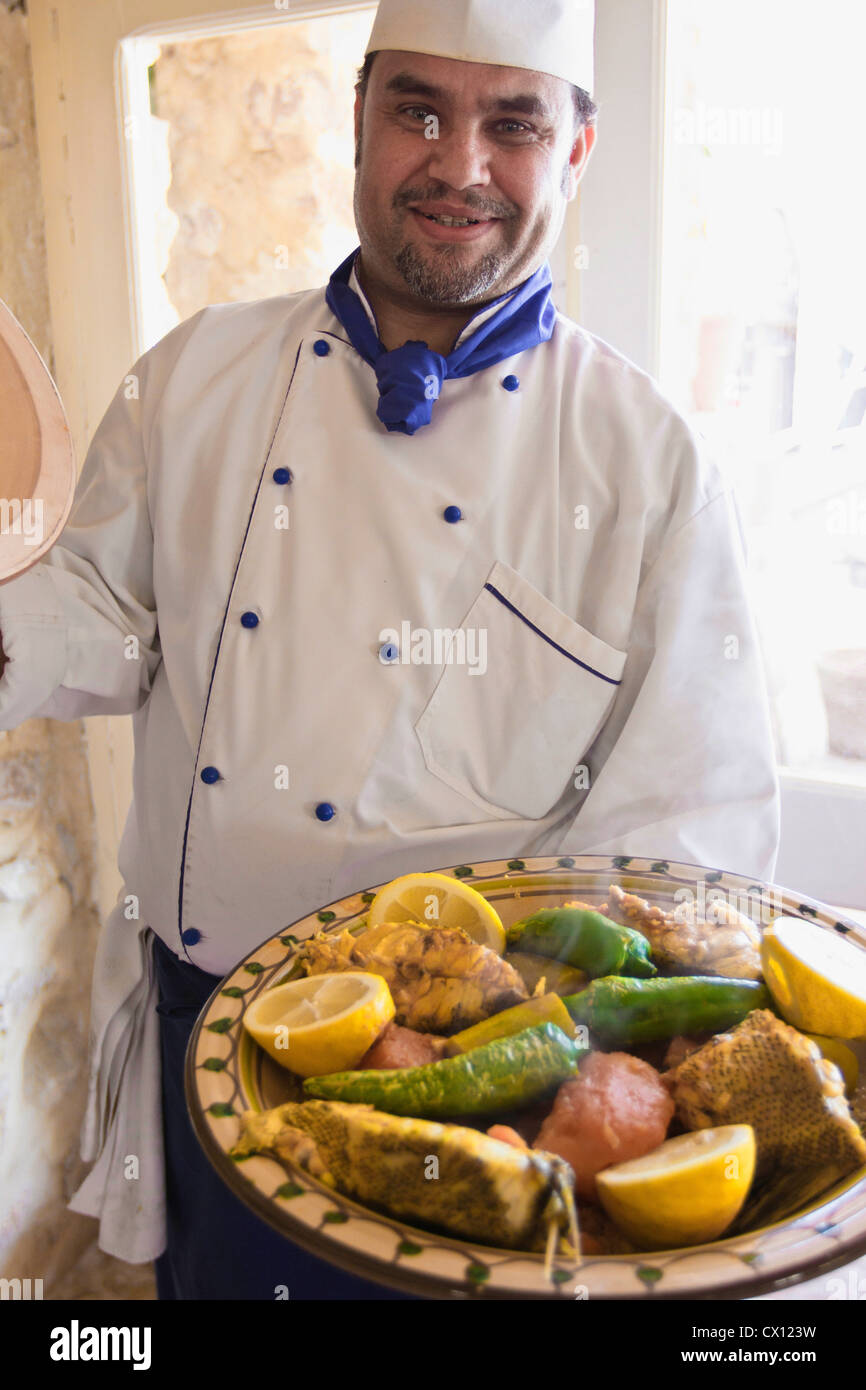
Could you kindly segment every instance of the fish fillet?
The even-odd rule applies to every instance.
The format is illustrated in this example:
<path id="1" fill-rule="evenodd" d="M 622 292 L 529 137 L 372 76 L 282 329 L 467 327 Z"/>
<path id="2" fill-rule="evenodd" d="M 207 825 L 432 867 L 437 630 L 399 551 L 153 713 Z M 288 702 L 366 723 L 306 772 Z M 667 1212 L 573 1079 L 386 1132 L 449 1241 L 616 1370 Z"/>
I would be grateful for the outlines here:
<path id="1" fill-rule="evenodd" d="M 767 1010 L 756 1010 L 732 1031 L 718 1034 L 667 1075 L 680 1121 L 689 1130 L 733 1124 L 751 1124 L 755 1130 L 757 1150 L 756 1180 L 781 1170 L 826 1170 L 828 1185 L 866 1161 L 866 1141 L 852 1115 L 845 1095 L 844 1078 L 837 1067 L 822 1057 L 817 1045 Z"/>
<path id="2" fill-rule="evenodd" d="M 300 1103 L 291 1102 L 259 1115 L 247 1111 L 243 1117 L 243 1135 L 233 1151 L 237 1155 L 270 1149 L 293 1159 L 300 1148 L 298 1132 L 314 1141 L 318 1157 L 336 1188 L 362 1202 L 381 1207 L 398 1217 L 416 1219 L 501 1247 L 542 1250 L 548 1245 L 551 1226 L 577 1244 L 573 1202 L 574 1175 L 568 1164 L 555 1155 L 517 1148 L 468 1127 L 386 1114 L 365 1105 L 313 1100 Z"/>
<path id="3" fill-rule="evenodd" d="M 494 951 L 473 941 L 462 929 L 407 923 L 383 923 L 354 937 L 347 930 L 338 937 L 321 933 L 305 944 L 299 957 L 309 975 L 342 970 L 368 971 L 385 977 L 394 999 L 396 1023 L 426 1033 L 451 1035 L 528 998 L 528 991 L 518 972 Z"/>
<path id="4" fill-rule="evenodd" d="M 711 974 L 732 978 L 757 980 L 762 978 L 759 930 L 753 920 L 721 900 L 709 903 L 706 918 L 700 917 L 694 903 L 681 903 L 673 910 L 666 912 L 637 895 L 624 892 L 616 883 L 609 887 L 610 899 L 601 910 L 613 920 L 638 930 L 650 943 L 653 960 L 661 969 L 680 974 L 696 975 Z"/>

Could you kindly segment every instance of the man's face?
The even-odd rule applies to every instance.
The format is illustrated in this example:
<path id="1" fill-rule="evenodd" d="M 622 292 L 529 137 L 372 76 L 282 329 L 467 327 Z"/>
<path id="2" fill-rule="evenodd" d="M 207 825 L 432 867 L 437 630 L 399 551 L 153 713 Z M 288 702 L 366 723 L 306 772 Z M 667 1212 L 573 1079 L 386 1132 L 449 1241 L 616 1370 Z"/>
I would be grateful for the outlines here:
<path id="1" fill-rule="evenodd" d="M 384 49 L 374 58 L 362 114 L 360 98 L 355 103 L 356 164 L 355 215 L 364 266 L 408 305 L 462 306 L 501 294 L 522 282 L 546 259 L 560 232 L 567 202 L 573 197 L 596 136 L 593 127 L 585 127 L 575 136 L 572 90 L 565 80 L 528 70 Z M 476 218 L 478 225 L 452 226 L 430 220 L 429 214 Z"/>

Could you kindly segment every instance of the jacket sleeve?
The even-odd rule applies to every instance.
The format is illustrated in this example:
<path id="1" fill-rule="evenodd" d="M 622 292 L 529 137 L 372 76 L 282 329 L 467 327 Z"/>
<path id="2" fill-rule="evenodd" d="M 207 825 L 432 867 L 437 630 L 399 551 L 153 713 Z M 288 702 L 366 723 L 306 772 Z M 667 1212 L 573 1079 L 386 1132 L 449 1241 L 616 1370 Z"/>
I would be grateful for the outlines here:
<path id="1" fill-rule="evenodd" d="M 618 854 L 677 860 L 772 881 L 779 849 L 780 795 L 769 702 L 756 625 L 749 602 L 745 559 L 734 497 L 726 487 L 669 535 L 639 588 L 621 686 L 608 721 L 586 757 L 589 788 L 561 847 L 567 853 Z"/>
<path id="2" fill-rule="evenodd" d="M 81 471 L 70 516 L 60 538 L 42 561 L 0 588 L 0 632 L 7 659 L 0 685 L 0 729 L 10 730 L 29 717 L 44 716 L 67 720 L 89 715 L 133 713 L 146 699 L 161 658 L 153 580 L 153 539 L 147 501 L 146 452 L 141 429 L 141 395 L 147 375 L 148 353 L 122 382 L 95 433 Z"/>

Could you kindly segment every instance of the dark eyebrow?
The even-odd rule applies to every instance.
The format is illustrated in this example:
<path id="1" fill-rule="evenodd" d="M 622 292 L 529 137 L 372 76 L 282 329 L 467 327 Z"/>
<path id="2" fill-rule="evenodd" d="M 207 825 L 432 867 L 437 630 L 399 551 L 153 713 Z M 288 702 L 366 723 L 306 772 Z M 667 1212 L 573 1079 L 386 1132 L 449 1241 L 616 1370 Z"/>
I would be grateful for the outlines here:
<path id="1" fill-rule="evenodd" d="M 423 81 L 410 72 L 399 72 L 386 82 L 385 87 L 386 92 L 407 93 L 422 95 L 432 99 L 443 99 L 446 95 L 445 90 Z"/>
<path id="2" fill-rule="evenodd" d="M 481 110 L 503 112 L 515 111 L 547 120 L 551 119 L 552 114 L 546 103 L 537 95 L 529 93 L 520 93 L 512 96 L 495 98 L 486 103 L 480 103 Z M 403 71 L 396 74 L 385 83 L 385 91 L 390 93 L 418 95 L 433 100 L 448 100 L 449 93 L 444 89 L 421 79 L 410 72 Z"/>
<path id="3" fill-rule="evenodd" d="M 518 111 L 526 115 L 536 116 L 542 119 L 550 119 L 552 114 L 547 105 L 541 98 L 532 94 L 517 94 L 509 97 L 500 97 L 489 103 L 485 109 L 503 112 L 512 111 Z"/>

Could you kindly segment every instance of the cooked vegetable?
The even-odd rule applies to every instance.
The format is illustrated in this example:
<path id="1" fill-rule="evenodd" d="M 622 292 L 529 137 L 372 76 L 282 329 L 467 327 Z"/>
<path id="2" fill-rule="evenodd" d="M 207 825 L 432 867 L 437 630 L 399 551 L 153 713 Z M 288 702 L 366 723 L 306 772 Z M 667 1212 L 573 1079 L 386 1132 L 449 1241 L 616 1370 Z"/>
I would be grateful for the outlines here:
<path id="1" fill-rule="evenodd" d="M 348 929 L 338 936 L 322 932 L 303 945 L 298 955 L 310 975 L 350 970 L 380 974 L 388 982 L 396 1009 L 395 1022 L 423 1032 L 450 1035 L 526 998 L 528 992 L 519 974 L 494 951 L 473 941 L 462 929 L 405 922 L 397 924 L 386 923 L 367 929 L 355 938 Z"/>
<path id="2" fill-rule="evenodd" d="M 766 987 L 758 982 L 703 976 L 640 979 L 618 976 L 597 978 L 581 993 L 566 997 L 563 1002 L 575 1022 L 587 1025 L 603 1043 L 617 1045 L 640 1044 L 694 1032 L 716 1032 L 740 1022 L 752 1009 L 769 1008 L 771 1001 Z"/>
<path id="3" fill-rule="evenodd" d="M 506 958 L 508 962 L 520 975 L 529 993 L 533 993 L 543 978 L 545 992 L 553 992 L 561 996 L 576 993 L 589 982 L 586 973 L 567 964 L 542 955 L 529 952 L 509 950 Z"/>
<path id="4" fill-rule="evenodd" d="M 690 1055 L 700 1049 L 706 1040 L 704 1037 L 700 1037 L 685 1035 L 676 1035 L 669 1043 L 664 1055 L 661 1067 L 662 1072 L 675 1068 Z"/>
<path id="5" fill-rule="evenodd" d="M 605 909 L 612 918 L 636 929 L 649 941 L 653 958 L 662 969 L 684 975 L 713 974 L 728 978 L 761 980 L 760 933 L 754 921 L 724 901 L 711 900 L 707 905 L 705 917 L 701 916 L 696 903 L 683 902 L 668 912 L 634 894 L 624 892 L 617 884 L 611 884 Z"/>
<path id="6" fill-rule="evenodd" d="M 595 1175 L 609 1165 L 641 1156 L 663 1143 L 675 1106 L 658 1072 L 648 1063 L 628 1053 L 593 1053 L 581 1063 L 579 1075 L 561 1084 L 551 1112 L 542 1125 L 533 1147 L 558 1154 L 571 1164 L 576 1176 L 577 1195 L 590 1201 L 597 1198 Z"/>
<path id="7" fill-rule="evenodd" d="M 512 1036 L 500 1038 L 470 1052 L 419 1067 L 387 1071 L 348 1071 L 312 1078 L 304 1084 L 305 1095 L 328 1100 L 365 1103 L 392 1114 L 432 1117 L 494 1113 L 523 1106 L 576 1072 L 579 1060 L 586 1050 L 573 1042 L 562 1030 L 546 1022 Z"/>
<path id="8" fill-rule="evenodd" d="M 486 1130 L 487 1136 L 518 1148 L 528 1151 L 530 1147 L 526 1140 L 513 1127 L 501 1124 L 495 1124 Z"/>
<path id="9" fill-rule="evenodd" d="M 434 1224 L 461 1235 L 506 1248 L 553 1251 L 555 1240 L 566 1237 L 574 1255 L 580 1253 L 573 1197 L 573 1175 L 568 1165 L 556 1156 L 508 1145 L 470 1128 L 381 1113 L 365 1105 L 312 1101 L 285 1104 L 262 1114 L 244 1113 L 242 1138 L 231 1152 L 238 1157 L 268 1149 L 282 1155 L 321 1175 L 322 1165 L 327 1170 L 322 1180 L 362 1202 L 378 1205 L 398 1217 Z M 431 1161 L 436 1160 L 435 1180 L 431 1180 Z M 310 1138 L 315 1144 L 314 1154 L 310 1155 Z"/>
<path id="10" fill-rule="evenodd" d="M 547 1022 L 554 1024 L 570 1037 L 575 1037 L 575 1028 L 567 1008 L 558 994 L 550 993 L 534 997 L 525 1002 L 498 1013 L 449 1039 L 445 1047 L 449 1055 L 470 1051 L 501 1037 L 511 1036 L 540 1023 Z"/>
<path id="11" fill-rule="evenodd" d="M 391 1021 L 368 1051 L 357 1064 L 357 1069 L 398 1069 L 429 1064 L 447 1055 L 448 1040 L 434 1035 L 419 1032 L 398 1025 Z"/>
<path id="12" fill-rule="evenodd" d="M 648 977 L 656 974 L 656 967 L 651 963 L 648 940 L 639 932 L 610 920 L 594 909 L 578 905 L 569 905 L 556 909 L 542 909 L 512 926 L 507 934 L 508 945 L 519 945 L 520 949 L 555 958 L 583 971 L 591 977 L 620 974 Z"/>

